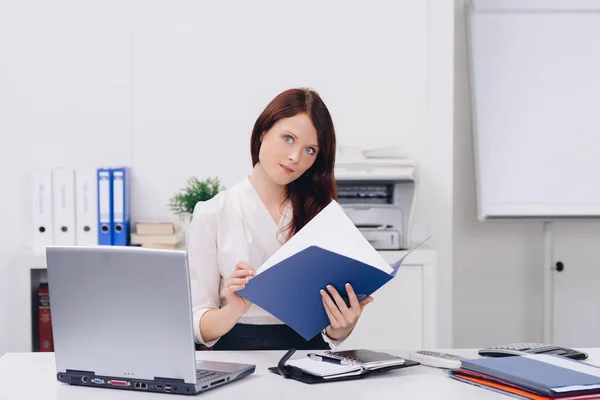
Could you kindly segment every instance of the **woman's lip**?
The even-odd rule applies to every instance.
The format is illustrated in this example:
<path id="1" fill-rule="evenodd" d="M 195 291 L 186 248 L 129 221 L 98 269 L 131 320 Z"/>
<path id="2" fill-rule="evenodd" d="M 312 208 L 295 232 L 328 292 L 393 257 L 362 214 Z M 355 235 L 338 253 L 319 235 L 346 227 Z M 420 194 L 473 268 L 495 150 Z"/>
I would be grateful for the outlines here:
<path id="1" fill-rule="evenodd" d="M 283 172 L 290 173 L 294 172 L 294 170 L 293 170 L 288 167 L 284 166 L 285 165 L 280 164 L 280 167 L 285 171 Z"/>

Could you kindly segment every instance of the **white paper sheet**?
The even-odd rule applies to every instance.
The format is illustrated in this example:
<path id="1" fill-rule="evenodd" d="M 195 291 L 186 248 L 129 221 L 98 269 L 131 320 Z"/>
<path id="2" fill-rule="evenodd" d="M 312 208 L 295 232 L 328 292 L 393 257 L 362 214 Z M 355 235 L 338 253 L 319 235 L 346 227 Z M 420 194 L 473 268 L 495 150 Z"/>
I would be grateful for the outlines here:
<path id="1" fill-rule="evenodd" d="M 391 274 L 394 270 L 368 241 L 345 213 L 339 203 L 335 199 L 299 231 L 262 265 L 258 268 L 257 273 L 263 272 L 274 265 L 306 248 L 314 245 L 325 249 L 357 260 Z"/>

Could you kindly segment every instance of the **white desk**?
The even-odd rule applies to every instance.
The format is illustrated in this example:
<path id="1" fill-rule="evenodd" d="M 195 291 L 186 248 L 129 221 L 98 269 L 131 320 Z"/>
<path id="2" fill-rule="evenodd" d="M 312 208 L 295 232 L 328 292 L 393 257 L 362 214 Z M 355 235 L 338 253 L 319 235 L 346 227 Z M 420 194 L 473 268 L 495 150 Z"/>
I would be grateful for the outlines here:
<path id="1" fill-rule="evenodd" d="M 459 399 L 464 400 L 509 399 L 509 397 L 451 379 L 443 370 L 422 366 L 410 367 L 355 381 L 325 383 L 310 385 L 282 377 L 267 370 L 269 366 L 275 366 L 284 352 L 280 351 L 256 352 L 227 352 L 209 351 L 197 353 L 198 357 L 203 359 L 252 363 L 257 365 L 255 373 L 239 381 L 216 388 L 201 395 L 203 399 L 303 399 L 389 399 Z M 178 395 L 136 392 L 127 390 L 93 388 L 70 386 L 56 381 L 53 353 L 9 353 L 0 358 L 0 388 L 2 388 L 2 398 L 11 399 L 59 400 L 100 399 L 114 400 L 129 399 L 155 399 L 159 398 L 172 399 L 183 398 Z M 590 354 L 589 362 L 600 365 L 600 349 L 583 349 Z M 478 357 L 475 350 L 450 350 L 450 352 L 468 357 Z M 388 351 L 393 354 L 406 358 L 407 351 Z M 306 354 L 306 352 L 297 352 L 294 357 Z"/>

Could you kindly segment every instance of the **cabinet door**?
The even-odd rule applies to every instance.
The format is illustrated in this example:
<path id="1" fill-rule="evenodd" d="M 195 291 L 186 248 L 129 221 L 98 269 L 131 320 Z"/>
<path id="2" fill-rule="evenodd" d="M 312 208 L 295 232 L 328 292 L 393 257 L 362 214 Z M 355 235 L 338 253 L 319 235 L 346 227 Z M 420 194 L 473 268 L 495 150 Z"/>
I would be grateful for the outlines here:
<path id="1" fill-rule="evenodd" d="M 572 347 L 600 347 L 600 224 L 594 223 L 582 223 L 561 225 L 557 224 L 553 227 L 554 237 L 554 254 L 552 267 L 555 268 L 557 262 L 562 262 L 565 269 L 561 272 L 554 271 L 554 305 L 553 340 L 556 344 Z"/>
<path id="2" fill-rule="evenodd" d="M 345 349 L 366 348 L 384 350 L 414 348 L 422 348 L 423 329 L 422 292 L 423 283 L 422 274 L 423 267 L 419 265 L 403 265 L 398 272 L 397 276 L 373 294 L 374 301 L 365 307 L 362 315 L 354 331 L 341 347 Z"/>

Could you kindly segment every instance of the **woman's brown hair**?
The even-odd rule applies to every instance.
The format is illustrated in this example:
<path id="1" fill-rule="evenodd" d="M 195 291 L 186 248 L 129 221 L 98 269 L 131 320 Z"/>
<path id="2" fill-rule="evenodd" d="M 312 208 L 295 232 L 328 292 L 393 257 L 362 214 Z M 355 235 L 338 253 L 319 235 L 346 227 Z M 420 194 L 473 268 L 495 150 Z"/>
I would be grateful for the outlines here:
<path id="1" fill-rule="evenodd" d="M 337 190 L 334 175 L 334 168 L 336 149 L 336 140 L 334 127 L 330 113 L 319 95 L 316 91 L 304 88 L 286 90 L 275 97 L 267 106 L 255 122 L 251 137 L 251 149 L 252 165 L 255 166 L 258 162 L 262 135 L 268 131 L 278 120 L 291 117 L 300 113 L 306 113 L 310 118 L 317 132 L 319 151 L 313 165 L 298 178 L 286 186 L 286 200 L 291 200 L 293 211 L 293 217 L 287 229 L 289 229 L 288 239 L 301 229 L 305 225 L 318 213 L 333 200 L 337 200 Z"/>

